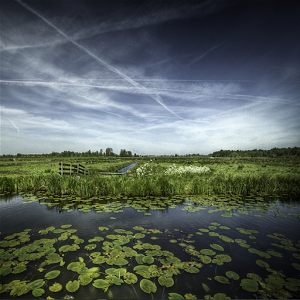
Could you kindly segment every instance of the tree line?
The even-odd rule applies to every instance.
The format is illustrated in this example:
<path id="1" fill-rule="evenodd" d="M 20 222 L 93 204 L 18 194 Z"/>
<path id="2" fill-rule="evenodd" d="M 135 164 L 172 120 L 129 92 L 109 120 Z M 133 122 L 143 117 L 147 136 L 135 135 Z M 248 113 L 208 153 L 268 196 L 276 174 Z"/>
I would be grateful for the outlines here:
<path id="1" fill-rule="evenodd" d="M 101 148 L 100 151 L 96 151 L 92 152 L 93 151 L 89 150 L 85 152 L 63 151 L 63 152 L 53 152 L 49 154 L 25 154 L 17 153 L 17 155 L 5 154 L 2 155 L 3 158 L 11 158 L 18 157 L 16 158 L 27 157 L 102 157 L 100 156 L 109 157 L 135 157 L 139 156 L 136 153 L 132 155 L 132 152 L 125 149 L 121 149 L 119 155 L 115 153 L 114 153 L 112 148 L 106 148 L 105 151 Z"/>
<path id="2" fill-rule="evenodd" d="M 276 147 L 269 150 L 253 149 L 255 150 L 222 150 L 214 152 L 209 156 L 216 157 L 271 157 L 290 156 L 300 156 L 300 149 L 299 147 L 295 147 L 291 148 L 292 147 L 284 148 L 276 148 Z"/>

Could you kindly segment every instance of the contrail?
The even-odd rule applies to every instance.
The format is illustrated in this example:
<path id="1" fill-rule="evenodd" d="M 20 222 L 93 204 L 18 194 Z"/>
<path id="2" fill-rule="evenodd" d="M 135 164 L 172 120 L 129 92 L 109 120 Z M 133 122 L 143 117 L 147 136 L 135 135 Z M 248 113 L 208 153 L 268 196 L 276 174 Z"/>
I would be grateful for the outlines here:
<path id="1" fill-rule="evenodd" d="M 17 2 L 21 5 L 40 18 L 46 23 L 53 28 L 70 42 L 79 48 L 99 62 L 101 64 L 105 66 L 111 71 L 117 74 L 126 80 L 130 83 L 137 88 L 141 90 L 146 94 L 148 95 L 162 106 L 171 113 L 177 117 L 181 119 L 183 119 L 170 109 L 163 103 L 161 98 L 157 95 L 152 95 L 148 89 L 121 72 L 117 69 L 95 55 L 90 51 L 75 41 L 58 28 L 40 14 L 36 11 L 20 0 L 14 0 Z"/>
<path id="2" fill-rule="evenodd" d="M 203 58 L 210 52 L 224 44 L 226 42 L 222 42 L 222 43 L 212 48 L 200 56 L 198 57 L 194 60 L 188 64 L 188 66 L 192 64 L 193 64 L 199 60 Z"/>
<path id="3" fill-rule="evenodd" d="M 18 132 L 20 132 L 19 128 L 7 117 L 7 118 L 12 125 L 16 128 Z"/>

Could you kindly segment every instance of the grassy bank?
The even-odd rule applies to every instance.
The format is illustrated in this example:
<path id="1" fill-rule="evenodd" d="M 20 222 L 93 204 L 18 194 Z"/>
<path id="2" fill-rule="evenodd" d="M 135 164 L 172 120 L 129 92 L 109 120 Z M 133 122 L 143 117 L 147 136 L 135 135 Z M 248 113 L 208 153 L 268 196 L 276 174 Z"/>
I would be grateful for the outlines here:
<path id="1" fill-rule="evenodd" d="M 57 195 L 66 194 L 88 197 L 106 195 L 141 196 L 159 196 L 208 194 L 234 194 L 239 195 L 260 194 L 288 194 L 298 198 L 300 194 L 300 182 L 299 159 L 245 159 L 241 160 L 235 159 L 187 158 L 161 158 L 151 162 L 149 158 L 141 158 L 139 164 L 129 171 L 127 175 L 115 176 L 107 176 L 99 175 L 97 171 L 115 171 L 133 162 L 131 159 L 95 162 L 86 166 L 91 171 L 89 176 L 83 176 L 79 179 L 75 176 L 61 176 L 57 174 L 58 168 L 58 163 L 54 171 L 46 172 L 38 172 L 34 175 L 25 175 L 16 174 L 12 176 L 0 176 L 0 192 L 6 192 L 33 191 L 44 190 Z"/>

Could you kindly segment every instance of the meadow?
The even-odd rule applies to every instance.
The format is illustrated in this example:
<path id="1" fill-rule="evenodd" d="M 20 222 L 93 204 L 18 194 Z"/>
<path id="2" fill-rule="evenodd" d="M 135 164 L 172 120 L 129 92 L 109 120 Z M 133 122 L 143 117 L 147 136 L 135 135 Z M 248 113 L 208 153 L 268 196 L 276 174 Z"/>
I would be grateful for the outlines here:
<path id="1" fill-rule="evenodd" d="M 89 197 L 110 195 L 121 196 L 153 196 L 230 194 L 237 195 L 257 195 L 261 196 L 272 195 L 284 195 L 296 198 L 300 195 L 300 159 L 296 157 L 258 158 L 217 158 L 202 156 L 194 156 L 188 157 L 181 156 L 177 157 L 151 157 L 117 158 L 113 157 L 101 158 L 97 157 L 79 158 L 64 158 L 63 162 L 79 163 L 84 165 L 89 171 L 89 176 L 60 176 L 58 163 L 62 159 L 56 158 L 35 160 L 5 161 L 0 162 L 1 169 L 0 176 L 0 193 L 23 192 L 33 192 L 42 191 L 57 195 L 67 194 L 83 197 Z M 114 172 L 136 161 L 140 162 L 124 175 L 103 176 L 98 172 Z"/>

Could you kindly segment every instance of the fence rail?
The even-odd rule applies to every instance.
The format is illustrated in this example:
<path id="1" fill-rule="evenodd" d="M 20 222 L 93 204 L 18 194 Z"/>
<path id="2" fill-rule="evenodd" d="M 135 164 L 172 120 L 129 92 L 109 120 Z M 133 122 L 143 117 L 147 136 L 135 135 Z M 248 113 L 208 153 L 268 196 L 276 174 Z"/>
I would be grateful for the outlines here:
<path id="1" fill-rule="evenodd" d="M 80 174 L 84 175 L 88 175 L 88 170 L 86 170 L 86 167 L 78 163 L 77 164 L 67 163 L 60 162 L 59 165 L 60 166 L 59 170 L 60 172 L 58 173 L 62 176 L 65 175 Z"/>

